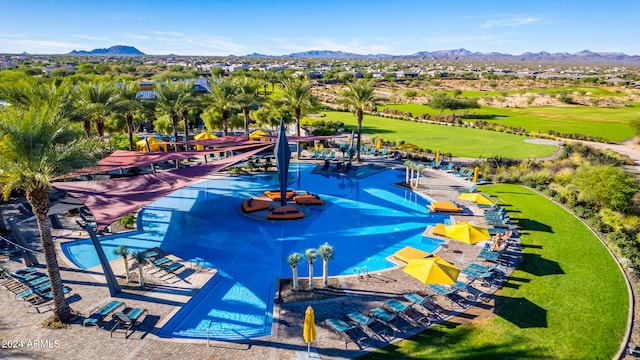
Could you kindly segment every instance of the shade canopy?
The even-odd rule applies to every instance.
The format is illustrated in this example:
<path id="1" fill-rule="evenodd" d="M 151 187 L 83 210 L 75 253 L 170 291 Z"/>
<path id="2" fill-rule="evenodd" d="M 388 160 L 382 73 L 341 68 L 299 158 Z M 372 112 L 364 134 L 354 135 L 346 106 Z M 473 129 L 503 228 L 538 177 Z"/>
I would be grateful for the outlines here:
<path id="1" fill-rule="evenodd" d="M 462 193 L 458 198 L 458 199 L 463 200 L 472 201 L 478 204 L 488 205 L 492 205 L 496 201 L 494 201 L 479 193 Z"/>
<path id="2" fill-rule="evenodd" d="M 432 257 L 417 259 L 411 259 L 403 271 L 425 284 L 455 284 L 460 273 L 460 269 L 438 256 L 432 256 Z"/>
<path id="3" fill-rule="evenodd" d="M 259 140 L 272 134 L 263 130 L 255 130 L 255 131 L 249 134 L 249 139 L 252 140 Z"/>
<path id="4" fill-rule="evenodd" d="M 123 216 L 140 209 L 148 204 L 173 192 L 200 180 L 205 176 L 215 173 L 245 160 L 249 157 L 270 148 L 272 144 L 260 147 L 256 147 L 241 154 L 215 161 L 191 167 L 174 170 L 136 176 L 97 181 L 54 182 L 51 186 L 66 191 L 70 195 L 82 201 L 92 213 L 99 227 L 104 228 Z"/>
<path id="5" fill-rule="evenodd" d="M 148 137 L 150 138 L 140 140 L 136 142 L 136 147 L 139 151 L 143 152 L 147 152 L 146 144 L 149 143 L 149 147 L 151 152 L 158 151 L 167 151 L 167 145 L 162 142 L 162 140 L 160 140 L 154 137 Z"/>
<path id="6" fill-rule="evenodd" d="M 475 244 L 475 243 L 492 239 L 487 228 L 480 227 L 466 222 L 460 222 L 453 225 L 448 225 L 444 226 L 445 236 L 449 238 L 469 244 Z"/>

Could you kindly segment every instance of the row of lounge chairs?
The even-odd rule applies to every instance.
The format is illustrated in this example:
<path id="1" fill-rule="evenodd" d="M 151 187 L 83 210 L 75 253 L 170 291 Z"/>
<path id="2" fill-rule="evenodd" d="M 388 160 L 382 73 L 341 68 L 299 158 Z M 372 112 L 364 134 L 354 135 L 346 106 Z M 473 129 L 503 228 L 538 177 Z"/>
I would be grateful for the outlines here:
<path id="1" fill-rule="evenodd" d="M 49 277 L 35 268 L 31 267 L 17 270 L 12 273 L 0 267 L 0 284 L 5 290 L 8 296 L 14 295 L 15 300 L 20 300 L 26 305 L 28 309 L 35 309 L 38 313 L 42 307 L 50 307 L 50 303 L 53 298 L 51 290 L 51 283 Z M 71 289 L 64 285 L 63 290 L 65 294 L 69 293 Z"/>
<path id="2" fill-rule="evenodd" d="M 110 330 L 110 337 L 113 337 L 113 333 L 123 328 L 125 334 L 125 338 L 127 338 L 131 335 L 128 331 L 132 331 L 134 326 L 144 320 L 145 315 L 149 313 L 146 308 L 127 308 L 124 302 L 117 300 L 113 300 L 103 306 L 95 308 L 89 312 L 83 321 L 83 326 L 96 326 L 96 330 L 104 323 L 106 318 L 110 315 L 114 323 Z M 118 312 L 119 308 L 124 310 Z"/>
<path id="3" fill-rule="evenodd" d="M 344 318 L 330 318 L 325 320 L 325 323 L 345 341 L 345 348 L 350 341 L 358 343 L 364 338 L 359 335 L 358 328 L 366 335 L 366 338 L 385 340 L 389 335 L 388 331 L 391 330 L 395 338 L 396 331 L 401 331 L 408 326 L 414 327 L 428 325 L 432 323 L 432 316 L 439 317 L 435 313 L 436 306 L 432 301 L 432 295 L 422 296 L 416 293 L 403 294 L 403 301 L 396 299 L 387 300 L 382 306 L 370 309 L 366 314 L 358 311 L 347 313 Z M 416 310 L 421 307 L 421 311 Z"/>

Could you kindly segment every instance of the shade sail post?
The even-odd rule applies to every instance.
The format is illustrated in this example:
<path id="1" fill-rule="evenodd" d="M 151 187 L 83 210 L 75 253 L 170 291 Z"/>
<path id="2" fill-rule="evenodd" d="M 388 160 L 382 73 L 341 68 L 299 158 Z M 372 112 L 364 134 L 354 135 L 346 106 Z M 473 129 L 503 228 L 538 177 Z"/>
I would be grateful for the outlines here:
<path id="1" fill-rule="evenodd" d="M 32 267 L 40 264 L 39 263 L 33 252 L 25 249 L 31 249 L 26 242 L 22 233 L 17 225 L 14 220 L 11 218 L 6 220 L 11 230 L 15 237 L 17 243 L 21 248 L 22 253 L 26 268 L 27 267 Z"/>
<path id="2" fill-rule="evenodd" d="M 100 262 L 102 268 L 105 276 L 108 288 L 111 296 L 115 296 L 121 292 L 120 286 L 119 285 L 108 260 L 93 228 L 89 224 L 85 224 L 84 227 L 89 234 L 93 245 L 98 255 Z"/>

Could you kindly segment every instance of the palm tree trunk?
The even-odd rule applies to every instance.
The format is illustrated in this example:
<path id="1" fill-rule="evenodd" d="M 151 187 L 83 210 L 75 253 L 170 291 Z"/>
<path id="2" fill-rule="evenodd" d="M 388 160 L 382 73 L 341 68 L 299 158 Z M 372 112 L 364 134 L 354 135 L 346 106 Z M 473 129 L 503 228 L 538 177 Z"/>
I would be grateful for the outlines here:
<path id="1" fill-rule="evenodd" d="M 189 135 L 188 137 L 189 132 L 188 121 L 188 116 L 189 110 L 187 109 L 183 109 L 182 113 L 183 121 L 184 124 L 183 124 L 185 136 L 185 141 L 188 141 L 189 139 Z M 187 150 L 188 152 L 188 146 L 186 143 L 184 147 L 186 152 Z"/>
<path id="2" fill-rule="evenodd" d="M 297 266 L 292 266 L 293 280 L 293 289 L 294 291 L 298 291 L 299 290 L 298 277 L 297 270 Z"/>
<path id="3" fill-rule="evenodd" d="M 295 110 L 296 126 L 296 136 L 300 137 L 300 126 L 301 114 L 301 110 L 300 108 L 296 108 Z"/>
<path id="4" fill-rule="evenodd" d="M 133 124 L 133 113 L 129 112 L 128 112 L 125 117 L 126 118 L 127 128 L 129 140 L 129 147 L 130 151 L 134 151 L 135 150 L 133 138 L 133 131 L 134 133 Z"/>
<path id="5" fill-rule="evenodd" d="M 405 182 L 407 185 L 411 185 L 409 183 L 409 166 L 407 165 L 405 165 Z"/>
<path id="6" fill-rule="evenodd" d="M 325 288 L 329 287 L 328 286 L 328 259 L 323 259 L 323 283 Z"/>
<path id="7" fill-rule="evenodd" d="M 4 217 L 2 207 L 0 203 L 0 233 L 4 234 L 8 232 L 8 230 L 6 226 L 4 221 Z"/>
<path id="8" fill-rule="evenodd" d="M 98 117 L 97 119 L 96 117 L 95 126 L 96 130 L 98 133 L 99 137 L 104 137 L 104 129 L 105 127 L 104 120 L 102 117 Z"/>
<path id="9" fill-rule="evenodd" d="M 143 266 L 140 264 L 138 264 L 139 278 L 140 287 L 144 287 L 145 283 L 144 283 Z"/>
<path id="10" fill-rule="evenodd" d="M 358 135 L 356 147 L 357 155 L 356 154 L 356 159 L 359 163 L 361 160 L 360 155 L 361 141 L 362 127 L 363 111 L 360 109 L 357 110 L 358 131 Z"/>
<path id="11" fill-rule="evenodd" d="M 227 110 L 223 110 L 222 112 L 223 124 L 223 128 L 224 136 L 227 136 L 228 134 L 228 125 L 229 111 Z"/>
<path id="12" fill-rule="evenodd" d="M 129 268 L 128 263 L 127 257 L 123 257 L 124 264 L 125 270 L 125 274 L 127 283 L 128 283 L 131 277 L 130 276 Z"/>
<path id="13" fill-rule="evenodd" d="M 70 322 L 72 316 L 70 307 L 64 295 L 63 286 L 51 233 L 50 225 L 47 216 L 49 208 L 49 201 L 46 189 L 37 189 L 26 193 L 26 197 L 34 210 L 38 227 L 40 234 L 40 238 L 44 253 L 47 270 L 51 285 L 51 291 L 53 296 L 54 308 L 54 314 L 56 318 L 65 323 Z"/>
<path id="14" fill-rule="evenodd" d="M 172 121 L 173 129 L 174 142 L 180 141 L 178 139 L 178 132 L 179 120 L 178 115 L 174 113 L 171 117 Z M 177 145 L 176 148 L 177 150 Z"/>
<path id="15" fill-rule="evenodd" d="M 244 120 L 245 135 L 245 139 L 248 140 L 249 138 L 249 126 L 250 118 L 249 113 L 250 115 L 250 110 L 248 107 L 244 107 L 246 108 L 243 108 Z"/>
<path id="16" fill-rule="evenodd" d="M 91 124 L 89 119 L 85 119 L 84 121 L 83 119 L 83 127 L 87 138 L 90 138 L 91 136 Z"/>
<path id="17" fill-rule="evenodd" d="M 313 262 L 309 262 L 309 290 L 313 290 L 314 289 L 313 280 Z"/>

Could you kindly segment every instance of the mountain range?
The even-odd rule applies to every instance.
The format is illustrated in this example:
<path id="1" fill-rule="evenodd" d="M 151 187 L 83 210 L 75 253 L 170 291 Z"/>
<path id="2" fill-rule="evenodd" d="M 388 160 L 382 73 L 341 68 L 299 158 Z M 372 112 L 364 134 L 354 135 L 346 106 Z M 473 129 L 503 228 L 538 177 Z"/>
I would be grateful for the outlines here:
<path id="1" fill-rule="evenodd" d="M 375 54 L 359 54 L 339 51 L 323 50 L 314 50 L 278 56 L 254 53 L 246 55 L 246 57 L 308 58 L 325 59 L 396 59 L 419 60 L 464 61 L 473 61 L 507 63 L 547 63 L 570 64 L 617 64 L 640 65 L 640 55 L 627 55 L 623 53 L 607 52 L 594 52 L 587 50 L 574 53 L 551 53 L 543 51 L 537 53 L 527 52 L 517 55 L 494 52 L 487 53 L 473 52 L 462 48 L 458 49 L 433 51 L 422 51 L 407 55 Z M 90 51 L 80 50 L 73 50 L 67 55 L 84 56 L 142 56 L 146 54 L 131 46 L 118 45 L 105 49 L 95 49 Z"/>

